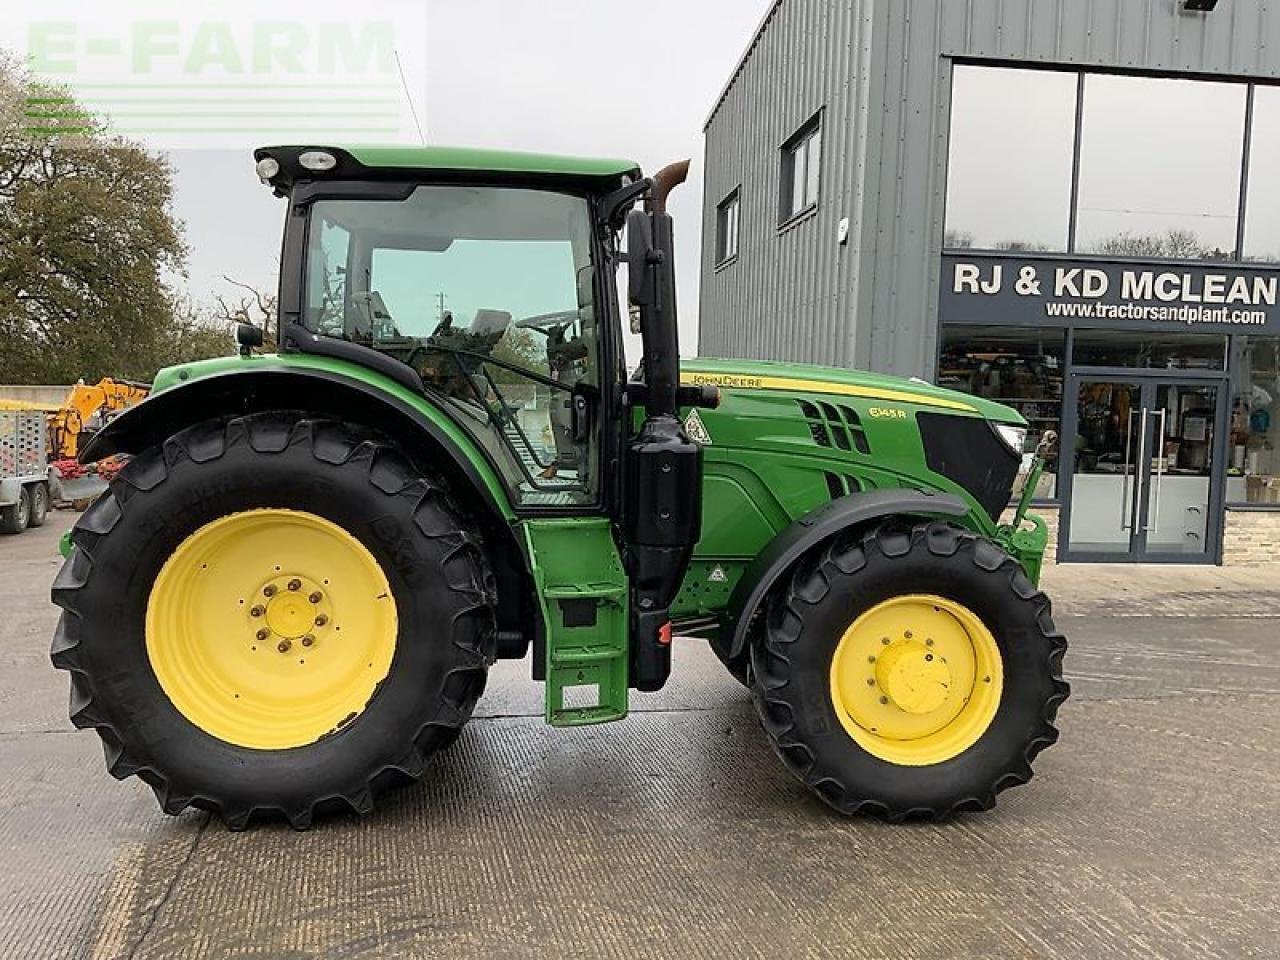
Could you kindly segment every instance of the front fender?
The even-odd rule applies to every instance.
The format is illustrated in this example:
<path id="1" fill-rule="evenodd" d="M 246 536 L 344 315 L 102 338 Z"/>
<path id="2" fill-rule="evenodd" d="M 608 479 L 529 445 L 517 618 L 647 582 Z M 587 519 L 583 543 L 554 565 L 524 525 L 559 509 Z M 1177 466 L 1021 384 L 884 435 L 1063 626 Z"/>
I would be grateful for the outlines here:
<path id="1" fill-rule="evenodd" d="M 726 612 L 726 627 L 713 642 L 726 659 L 737 659 L 745 649 L 750 626 L 769 592 L 784 574 L 809 550 L 845 530 L 895 516 L 961 518 L 971 511 L 961 498 L 947 494 L 933 494 L 902 489 L 857 493 L 830 501 L 781 531 L 749 565 L 731 595 Z"/>
<path id="2" fill-rule="evenodd" d="M 498 518 L 510 524 L 515 518 L 504 484 L 484 451 L 426 397 L 413 393 L 398 382 L 369 370 L 345 370 L 350 365 L 331 360 L 268 357 L 245 360 L 208 361 L 213 370 L 205 375 L 203 363 L 179 370 L 177 385 L 156 393 L 111 421 L 89 441 L 80 454 L 80 462 L 88 464 L 118 453 L 135 454 L 156 445 L 195 422 L 223 416 L 236 417 L 269 410 L 301 410 L 378 429 L 399 443 L 410 456 L 425 460 L 445 458 L 434 466 L 461 476 Z"/>

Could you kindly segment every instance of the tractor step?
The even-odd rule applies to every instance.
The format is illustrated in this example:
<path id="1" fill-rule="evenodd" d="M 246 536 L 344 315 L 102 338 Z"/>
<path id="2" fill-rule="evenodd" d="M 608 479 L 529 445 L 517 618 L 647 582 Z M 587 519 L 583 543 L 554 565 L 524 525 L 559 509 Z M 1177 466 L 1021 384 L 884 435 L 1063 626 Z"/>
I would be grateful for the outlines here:
<path id="1" fill-rule="evenodd" d="M 628 680 L 629 588 L 608 521 L 588 517 L 526 521 L 524 528 L 532 567 L 546 624 L 545 663 L 545 717 L 552 726 L 580 726 L 624 719 L 628 709 Z"/>

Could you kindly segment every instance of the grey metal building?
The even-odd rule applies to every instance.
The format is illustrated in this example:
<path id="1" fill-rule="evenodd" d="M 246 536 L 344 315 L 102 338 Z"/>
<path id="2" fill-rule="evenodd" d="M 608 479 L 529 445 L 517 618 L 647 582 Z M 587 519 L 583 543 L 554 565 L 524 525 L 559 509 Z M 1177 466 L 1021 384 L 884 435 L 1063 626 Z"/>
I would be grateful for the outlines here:
<path id="1" fill-rule="evenodd" d="M 1064 453 L 1040 495 L 1049 512 L 1061 511 L 1060 557 L 1067 559 L 1249 562 L 1280 550 L 1280 394 L 1280 4 L 1273 0 L 776 0 L 707 120 L 700 353 L 807 361 L 919 376 L 1008 401 L 1039 431 L 1061 431 Z"/>

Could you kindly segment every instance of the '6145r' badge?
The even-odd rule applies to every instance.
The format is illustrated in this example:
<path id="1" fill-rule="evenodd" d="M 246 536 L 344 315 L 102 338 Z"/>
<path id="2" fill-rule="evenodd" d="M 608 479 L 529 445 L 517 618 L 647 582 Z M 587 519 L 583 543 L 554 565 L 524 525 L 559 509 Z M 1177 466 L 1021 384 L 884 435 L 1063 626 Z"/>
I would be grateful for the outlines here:
<path id="1" fill-rule="evenodd" d="M 712 445 L 712 438 L 700 416 L 698 411 L 695 407 L 684 422 L 684 428 L 687 436 L 696 443 L 702 446 Z"/>

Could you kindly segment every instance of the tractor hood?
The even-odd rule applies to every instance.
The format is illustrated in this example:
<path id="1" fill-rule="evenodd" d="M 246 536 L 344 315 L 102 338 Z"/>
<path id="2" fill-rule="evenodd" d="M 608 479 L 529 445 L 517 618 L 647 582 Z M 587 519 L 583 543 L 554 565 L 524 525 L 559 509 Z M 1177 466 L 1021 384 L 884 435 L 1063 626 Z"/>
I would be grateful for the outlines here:
<path id="1" fill-rule="evenodd" d="M 976 415 L 994 422 L 1024 426 L 1025 419 L 1014 409 L 982 398 L 939 387 L 917 379 L 907 379 L 859 371 L 808 364 L 722 359 L 695 358 L 681 361 L 681 378 L 684 383 L 715 386 L 727 391 L 765 390 L 792 393 L 818 393 L 910 404 L 963 414 Z"/>

